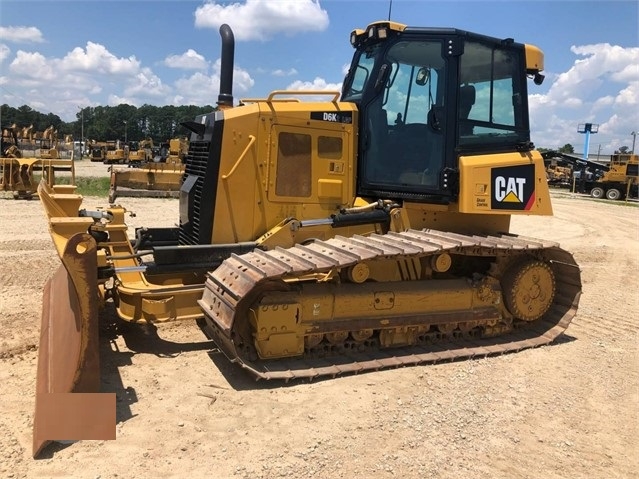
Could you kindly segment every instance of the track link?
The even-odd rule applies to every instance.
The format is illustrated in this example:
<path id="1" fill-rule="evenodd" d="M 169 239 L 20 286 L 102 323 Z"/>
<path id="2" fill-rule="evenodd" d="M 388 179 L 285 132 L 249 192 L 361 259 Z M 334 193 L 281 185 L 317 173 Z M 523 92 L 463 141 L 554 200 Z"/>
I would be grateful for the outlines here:
<path id="1" fill-rule="evenodd" d="M 393 367 L 490 356 L 546 345 L 552 342 L 564 332 L 576 313 L 581 292 L 580 271 L 572 255 L 553 242 L 507 234 L 495 236 L 471 236 L 428 229 L 381 235 L 343 237 L 339 236 L 325 241 L 317 240 L 307 245 L 297 245 L 288 249 L 258 250 L 242 255 L 233 255 L 208 275 L 203 296 L 199 303 L 205 316 L 211 337 L 229 359 L 246 369 L 258 379 L 288 379 L 339 375 Z M 443 253 L 459 256 L 498 258 L 508 261 L 530 256 L 549 266 L 555 281 L 555 293 L 549 308 L 540 319 L 531 322 L 515 320 L 505 332 L 494 337 L 484 337 L 479 328 L 464 332 L 432 329 L 412 345 L 380 349 L 374 338 L 351 347 L 348 341 L 336 349 L 338 354 L 317 354 L 317 350 L 308 347 L 301 356 L 279 359 L 258 359 L 252 346 L 241 339 L 253 337 L 249 319 L 251 308 L 274 291 L 281 291 L 281 285 L 316 280 L 323 275 L 329 276 L 364 261 L 418 259 Z M 468 320 L 465 313 L 460 321 Z"/>

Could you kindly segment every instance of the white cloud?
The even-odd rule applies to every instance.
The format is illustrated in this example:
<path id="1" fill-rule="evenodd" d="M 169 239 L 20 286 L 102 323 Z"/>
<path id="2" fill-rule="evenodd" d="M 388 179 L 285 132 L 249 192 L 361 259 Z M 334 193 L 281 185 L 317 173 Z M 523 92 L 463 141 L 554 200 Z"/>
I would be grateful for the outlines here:
<path id="1" fill-rule="evenodd" d="M 310 91 L 327 91 L 331 92 L 334 91 L 341 92 L 342 83 L 329 83 L 325 80 L 317 76 L 313 81 L 296 81 L 290 84 L 285 90 Z M 330 101 L 330 95 L 307 95 L 300 97 L 301 100 L 306 101 Z"/>
<path id="2" fill-rule="evenodd" d="M 213 66 L 213 72 L 210 76 L 200 72 L 194 73 L 191 77 L 179 79 L 175 83 L 175 91 L 179 93 L 173 97 L 172 103 L 177 104 L 190 104 L 203 105 L 207 104 L 214 105 L 217 101 L 219 93 L 221 60 L 219 58 Z M 239 94 L 244 94 L 252 88 L 255 82 L 248 72 L 235 65 L 233 73 L 233 95 L 237 99 Z"/>
<path id="3" fill-rule="evenodd" d="M 44 110 L 53 110 L 64 119 L 73 118 L 77 107 L 101 103 L 93 96 L 104 92 L 106 98 L 101 102 L 111 105 L 126 103 L 138 106 L 145 103 L 156 104 L 216 104 L 219 90 L 221 60 L 217 60 L 212 66 L 210 75 L 205 72 L 198 72 L 187 78 L 183 78 L 170 85 L 166 83 L 148 67 L 143 67 L 135 57 L 118 58 L 100 44 L 88 42 L 85 48 L 75 48 L 62 58 L 47 58 L 40 53 L 19 51 L 10 65 L 12 81 L 33 89 L 29 94 L 29 105 L 47 105 Z M 236 66 L 234 70 L 233 91 L 242 94 L 250 90 L 255 82 L 248 72 Z M 190 61 L 192 67 L 201 62 L 200 68 L 208 69 L 206 60 L 194 51 L 190 50 L 175 59 L 184 67 Z"/>
<path id="4" fill-rule="evenodd" d="M 291 68 L 288 70 L 277 69 L 271 72 L 272 75 L 277 77 L 292 76 L 296 75 L 298 73 L 296 69 L 295 68 Z"/>
<path id="5" fill-rule="evenodd" d="M 28 99 L 28 105 L 35 109 L 41 109 L 45 104 L 44 112 L 53 111 L 66 120 L 74 117 L 77 106 L 86 106 L 92 104 L 91 97 L 100 94 L 104 88 L 120 82 L 119 88 L 126 90 L 137 91 L 144 97 L 158 96 L 157 90 L 166 94 L 158 78 L 148 71 L 140 69 L 138 61 L 133 57 L 127 59 L 117 58 L 101 45 L 89 42 L 86 49 L 76 48 L 63 58 L 48 58 L 38 52 L 27 52 L 19 50 L 8 66 L 10 81 L 4 83 L 24 92 L 21 96 Z"/>
<path id="6" fill-rule="evenodd" d="M 603 82 L 607 80 L 617 83 L 625 83 L 629 81 L 639 79 L 639 48 L 623 48 L 619 46 L 613 46 L 607 44 L 601 44 L 570 47 L 574 54 L 585 57 L 576 60 L 573 66 L 568 71 L 557 76 L 547 95 L 560 105 L 572 98 L 588 99 L 597 94 Z"/>
<path id="7" fill-rule="evenodd" d="M 296 81 L 290 84 L 287 88 L 289 90 L 309 90 L 336 91 L 341 91 L 342 83 L 329 83 L 325 80 L 317 76 L 313 81 Z"/>
<path id="8" fill-rule="evenodd" d="M 615 100 L 613 96 L 607 95 L 596 100 L 593 105 L 593 111 L 599 110 L 610 107 L 614 102 Z"/>
<path id="9" fill-rule="evenodd" d="M 636 109 L 638 103 L 639 97 L 639 81 L 634 81 L 629 83 L 627 87 L 619 91 L 618 95 L 614 98 L 614 103 L 623 107 L 628 106 Z M 637 110 L 634 110 L 635 114 L 637 113 Z"/>
<path id="10" fill-rule="evenodd" d="M 29 106 L 44 112 L 52 111 L 66 121 L 74 119 L 78 107 L 103 104 L 114 105 L 125 103 L 137 106 L 147 103 L 156 105 L 175 104 L 214 104 L 218 99 L 221 63 L 219 59 L 209 67 L 207 61 L 193 49 L 173 58 L 173 65 L 196 67 L 201 70 L 188 77 L 169 83 L 154 73 L 151 68 L 145 67 L 133 55 L 127 58 L 117 57 L 99 43 L 87 42 L 86 47 L 76 47 L 61 58 L 46 58 L 42 53 L 19 50 L 7 68 L 8 74 L 0 77 L 0 83 L 19 91 L 22 98 L 14 100 L 21 103 L 25 97 Z M 254 86 L 255 82 L 248 72 L 235 65 L 233 86 L 235 94 L 244 95 Z M 0 43 L 0 55 L 8 55 L 9 48 Z M 165 61 L 172 61 L 168 55 Z M 8 92 L 2 96 L 8 99 Z"/>
<path id="11" fill-rule="evenodd" d="M 10 48 L 4 44 L 0 44 L 0 63 L 1 63 L 7 58 L 8 58 L 11 52 Z"/>
<path id="12" fill-rule="evenodd" d="M 173 98 L 173 103 L 194 104 L 200 105 L 209 104 L 214 105 L 217 100 L 217 96 L 219 92 L 219 76 L 215 75 L 207 75 L 201 72 L 197 72 L 189 77 L 180 79 L 175 82 L 175 91 L 180 93 Z"/>
<path id="13" fill-rule="evenodd" d="M 562 104 L 566 107 L 575 109 L 580 107 L 583 105 L 583 101 L 579 98 L 573 97 L 569 97 L 564 100 Z"/>
<path id="14" fill-rule="evenodd" d="M 109 94 L 108 97 L 108 106 L 116 106 L 122 104 L 126 104 L 138 107 L 141 105 L 137 100 L 133 98 L 129 98 L 115 94 Z"/>
<path id="15" fill-rule="evenodd" d="M 41 31 L 37 27 L 15 26 L 4 27 L 0 26 L 0 39 L 11 42 L 18 43 L 40 43 L 44 42 Z"/>
<path id="16" fill-rule="evenodd" d="M 639 47 L 631 48 L 624 48 L 620 46 L 605 43 L 599 44 L 580 46 L 572 46 L 571 51 L 578 55 L 584 56 L 585 59 L 575 63 L 580 65 L 580 70 L 585 73 L 584 77 L 597 77 L 603 74 L 610 74 L 611 79 L 622 82 L 639 79 Z"/>
<path id="17" fill-rule="evenodd" d="M 143 68 L 131 79 L 129 80 L 128 84 L 124 90 L 124 95 L 131 97 L 142 98 L 146 97 L 151 98 L 151 97 L 160 98 L 170 93 L 170 88 L 162 83 L 162 80 L 148 68 Z"/>
<path id="18" fill-rule="evenodd" d="M 195 26 L 205 28 L 216 28 L 225 23 L 229 24 L 233 30 L 234 36 L 238 41 L 259 40 L 267 40 L 276 35 L 284 35 L 291 36 L 301 32 L 325 30 L 329 24 L 328 13 L 320 7 L 319 0 L 246 0 L 246 3 L 232 3 L 225 6 L 214 1 L 209 1 L 195 10 Z"/>
<path id="19" fill-rule="evenodd" d="M 12 74 L 17 75 L 29 80 L 34 81 L 38 84 L 45 84 L 56 78 L 56 72 L 52 64 L 40 52 L 27 52 L 20 50 L 16 54 L 14 60 L 10 63 L 9 68 Z"/>
<path id="20" fill-rule="evenodd" d="M 611 152 L 628 142 L 613 131 L 633 131 L 639 122 L 639 47 L 626 48 L 604 43 L 590 45 L 574 46 L 570 49 L 576 56 L 573 66 L 565 72 L 557 75 L 548 75 L 546 79 L 552 83 L 546 94 L 530 94 L 529 105 L 533 140 L 543 147 L 558 147 L 570 142 L 578 152 L 583 149 L 584 137 L 577 132 L 578 124 L 589 122 L 599 124 L 599 131 L 591 140 L 591 150 L 594 144 L 601 145 L 603 150 Z"/>
<path id="21" fill-rule="evenodd" d="M 248 72 L 236 65 L 233 70 L 233 90 L 239 93 L 245 93 L 252 88 L 255 82 Z M 221 70 L 221 59 L 217 59 L 213 67 L 214 72 L 214 76 L 217 80 L 218 86 Z M 216 93 L 216 99 L 217 97 L 217 91 Z"/>
<path id="22" fill-rule="evenodd" d="M 234 79 L 233 83 L 234 87 L 239 93 L 245 93 L 251 89 L 254 86 L 255 82 L 254 80 L 247 71 L 235 67 L 234 72 Z"/>
<path id="23" fill-rule="evenodd" d="M 62 59 L 54 62 L 59 64 L 60 68 L 67 71 L 86 71 L 100 73 L 129 75 L 136 73 L 140 66 L 140 62 L 133 56 L 126 58 L 118 58 L 107 50 L 103 45 L 88 41 L 85 50 L 77 46 Z"/>
<path id="24" fill-rule="evenodd" d="M 108 104 L 116 104 L 119 100 L 138 105 L 148 102 L 163 104 L 172 93 L 172 89 L 148 68 L 142 68 L 140 62 L 133 56 L 126 58 L 117 57 L 100 44 L 87 41 L 86 48 L 76 47 L 61 58 L 48 58 L 38 52 L 26 52 L 20 49 L 8 66 L 9 76 L 5 77 L 5 84 L 23 92 L 21 96 L 28 99 L 28 105 L 43 112 L 53 111 L 66 121 L 75 117 L 77 107 L 98 104 L 106 102 L 95 97 L 105 91 L 108 96 Z"/>
<path id="25" fill-rule="evenodd" d="M 163 62 L 164 65 L 171 68 L 202 70 L 206 70 L 208 67 L 208 63 L 204 57 L 192 49 L 188 49 L 186 52 L 180 55 L 173 55 L 167 56 Z"/>

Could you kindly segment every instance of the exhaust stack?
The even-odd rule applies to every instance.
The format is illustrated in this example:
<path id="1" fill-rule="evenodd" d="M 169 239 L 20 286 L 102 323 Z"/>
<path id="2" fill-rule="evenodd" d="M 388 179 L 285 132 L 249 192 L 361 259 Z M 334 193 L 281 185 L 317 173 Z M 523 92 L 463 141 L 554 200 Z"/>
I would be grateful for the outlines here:
<path id="1" fill-rule="evenodd" d="M 229 24 L 222 24 L 219 30 L 222 40 L 221 61 L 220 84 L 220 91 L 217 103 L 218 107 L 222 109 L 233 107 L 232 85 L 233 81 L 234 55 L 234 36 Z"/>

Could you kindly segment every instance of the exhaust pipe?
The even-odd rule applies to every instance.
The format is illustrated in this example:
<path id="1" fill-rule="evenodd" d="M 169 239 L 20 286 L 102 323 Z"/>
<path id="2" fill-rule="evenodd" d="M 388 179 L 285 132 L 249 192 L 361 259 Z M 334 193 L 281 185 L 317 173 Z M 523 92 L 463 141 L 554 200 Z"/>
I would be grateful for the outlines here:
<path id="1" fill-rule="evenodd" d="M 232 86 L 233 79 L 234 57 L 234 36 L 232 30 L 228 24 L 222 24 L 219 30 L 222 41 L 221 61 L 220 84 L 220 92 L 218 96 L 217 104 L 221 109 L 225 108 L 229 108 L 233 106 Z"/>

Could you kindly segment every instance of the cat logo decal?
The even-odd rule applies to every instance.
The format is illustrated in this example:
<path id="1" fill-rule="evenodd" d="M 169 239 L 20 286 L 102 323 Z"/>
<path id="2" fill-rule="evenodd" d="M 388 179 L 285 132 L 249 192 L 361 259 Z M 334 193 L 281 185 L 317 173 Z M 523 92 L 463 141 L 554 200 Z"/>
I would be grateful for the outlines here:
<path id="1" fill-rule="evenodd" d="M 491 203 L 491 209 L 530 210 L 534 204 L 535 199 L 534 182 L 534 164 L 517 166 L 496 168 L 491 169 L 491 182 L 492 186 Z"/>

